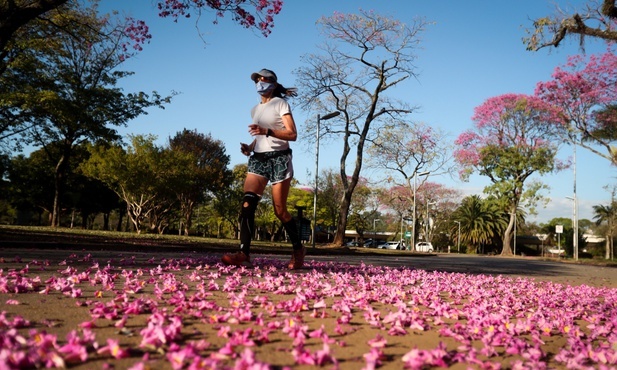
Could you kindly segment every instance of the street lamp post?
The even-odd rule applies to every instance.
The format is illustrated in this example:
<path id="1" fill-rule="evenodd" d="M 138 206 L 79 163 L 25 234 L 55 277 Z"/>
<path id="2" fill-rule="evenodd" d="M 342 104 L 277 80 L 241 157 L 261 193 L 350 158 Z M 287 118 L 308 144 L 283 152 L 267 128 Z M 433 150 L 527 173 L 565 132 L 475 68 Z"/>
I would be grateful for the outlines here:
<path id="1" fill-rule="evenodd" d="M 460 221 L 453 221 L 458 224 L 458 230 L 457 247 L 457 253 L 460 253 L 460 233 L 461 225 Z"/>
<path id="2" fill-rule="evenodd" d="M 318 178 L 319 151 L 320 129 L 320 121 L 330 119 L 339 115 L 340 114 L 339 110 L 328 114 L 321 118 L 319 114 L 317 115 L 316 136 L 316 144 L 315 167 L 315 173 L 314 196 L 313 220 L 312 237 L 312 247 L 315 248 L 316 225 L 317 209 Z"/>
<path id="3" fill-rule="evenodd" d="M 517 235 L 517 216 L 516 211 L 513 212 L 514 222 L 514 230 L 513 241 L 514 239 L 513 252 L 514 256 L 516 256 Z"/>
<path id="4" fill-rule="evenodd" d="M 577 212 L 578 204 L 576 196 L 576 192 L 575 192 L 573 197 L 565 197 L 573 201 L 573 218 L 572 216 L 573 224 L 573 256 L 574 260 L 578 260 L 578 219 Z"/>
<path id="5" fill-rule="evenodd" d="M 408 217 L 403 217 L 403 220 L 406 221 L 405 228 L 405 237 L 401 238 L 405 241 L 406 244 L 406 236 L 408 232 L 408 230 L 409 222 L 412 221 L 412 218 Z M 412 248 L 408 245 L 407 244 L 405 250 L 409 250 Z M 411 242 L 411 236 L 410 238 L 410 244 Z M 402 231 L 401 232 L 402 234 Z"/>
<path id="6" fill-rule="evenodd" d="M 400 235 L 402 241 L 403 238 L 403 223 L 404 217 L 402 213 L 401 215 L 400 230 Z"/>
<path id="7" fill-rule="evenodd" d="M 428 171 L 424 172 L 418 173 L 414 173 L 414 181 L 413 196 L 412 219 L 412 230 L 410 244 L 411 244 L 410 249 L 415 249 L 415 236 L 416 228 L 415 230 L 416 220 L 416 199 L 417 181 L 417 177 L 419 176 L 423 176 L 428 175 L 431 173 Z"/>
<path id="8" fill-rule="evenodd" d="M 573 143 L 573 197 L 566 197 L 573 201 L 573 236 L 573 256 L 575 261 L 579 260 L 578 259 L 578 211 L 577 190 L 576 181 L 577 183 L 576 164 L 576 145 L 577 144 Z"/>
<path id="9" fill-rule="evenodd" d="M 376 244 L 376 222 L 380 220 L 378 219 L 374 219 L 373 222 L 373 235 L 374 233 L 373 240 L 373 246 L 377 245 Z"/>

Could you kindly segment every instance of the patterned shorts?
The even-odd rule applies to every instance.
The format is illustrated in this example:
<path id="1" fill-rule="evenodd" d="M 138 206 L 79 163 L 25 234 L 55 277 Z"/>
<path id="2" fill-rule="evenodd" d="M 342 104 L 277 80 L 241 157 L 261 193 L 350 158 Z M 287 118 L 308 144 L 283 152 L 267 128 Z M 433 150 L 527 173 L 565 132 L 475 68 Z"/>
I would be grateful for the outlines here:
<path id="1" fill-rule="evenodd" d="M 286 150 L 284 151 L 279 151 L 259 153 L 255 153 L 249 158 L 248 167 L 248 172 L 254 174 L 264 177 L 272 183 L 278 183 L 290 178 L 293 176 L 293 167 L 291 150 Z"/>

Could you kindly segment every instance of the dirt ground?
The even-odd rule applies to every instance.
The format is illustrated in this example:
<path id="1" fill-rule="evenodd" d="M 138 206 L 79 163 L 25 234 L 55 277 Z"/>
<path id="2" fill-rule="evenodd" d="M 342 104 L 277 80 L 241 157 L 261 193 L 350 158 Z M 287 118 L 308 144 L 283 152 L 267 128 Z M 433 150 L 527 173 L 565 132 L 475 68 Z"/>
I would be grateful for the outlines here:
<path id="1" fill-rule="evenodd" d="M 588 318 L 593 305 L 602 305 L 606 317 L 617 316 L 617 305 L 604 302 L 617 296 L 617 268 L 607 265 L 588 265 L 535 258 L 506 258 L 477 256 L 412 254 L 396 251 L 309 249 L 307 269 L 291 272 L 285 269 L 288 249 L 257 247 L 253 256 L 256 269 L 226 268 L 216 264 L 228 246 L 125 241 L 67 237 L 52 238 L 48 235 L 25 236 L 0 230 L 0 332 L 4 337 L 0 348 L 41 360 L 54 362 L 51 353 L 61 353 L 68 367 L 77 369 L 268 368 L 388 369 L 446 367 L 454 369 L 477 368 L 511 368 L 521 364 L 533 369 L 535 364 L 559 369 L 574 351 L 568 346 L 570 333 L 578 330 L 591 338 Z M 88 355 L 84 357 L 66 356 L 68 345 L 77 332 Z M 515 336 L 512 326 L 534 325 L 525 320 L 536 316 L 552 322 L 538 331 L 522 328 Z M 492 333 L 498 331 L 505 337 L 512 334 L 522 349 L 515 350 Z M 53 336 L 55 344 L 44 348 L 41 332 Z M 594 347 L 615 338 L 595 335 Z M 606 365 L 616 367 L 614 343 Z M 603 362 L 597 355 L 583 363 L 592 367 Z M 159 324 L 159 339 L 144 340 Z M 29 345 L 10 349 L 10 338 Z M 597 317 L 591 321 L 596 326 L 605 320 Z M 90 333 L 95 333 L 95 340 L 85 340 Z M 580 313 L 580 303 L 589 311 Z M 542 354 L 534 357 L 536 346 Z M 172 325 L 176 317 L 182 325 Z"/>

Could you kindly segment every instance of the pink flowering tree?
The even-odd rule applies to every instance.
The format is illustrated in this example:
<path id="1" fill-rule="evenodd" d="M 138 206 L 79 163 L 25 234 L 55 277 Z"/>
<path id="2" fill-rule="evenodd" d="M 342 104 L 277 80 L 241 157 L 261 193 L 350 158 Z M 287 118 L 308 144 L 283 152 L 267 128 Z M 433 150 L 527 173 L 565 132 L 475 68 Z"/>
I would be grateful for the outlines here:
<path id="1" fill-rule="evenodd" d="M 430 242 L 435 232 L 442 231 L 449 233 L 447 222 L 450 222 L 449 216 L 456 209 L 461 197 L 460 191 L 455 189 L 449 188 L 442 184 L 428 181 L 423 176 L 417 185 L 416 196 L 417 207 L 415 228 L 416 234 L 413 240 L 418 240 L 418 234 L 428 232 L 427 238 Z M 378 193 L 378 198 L 381 205 L 387 214 L 393 214 L 397 217 L 393 219 L 400 221 L 402 227 L 405 220 L 406 230 L 413 221 L 413 182 L 410 186 L 402 184 L 396 184 L 387 188 L 381 189 Z M 426 216 L 426 201 L 431 202 L 431 207 L 429 216 L 430 222 Z M 431 225 L 428 229 L 425 227 L 427 222 Z M 403 236 L 401 233 L 400 237 L 402 240 Z"/>
<path id="2" fill-rule="evenodd" d="M 467 179 L 474 172 L 489 178 L 493 184 L 485 188 L 485 193 L 495 196 L 499 201 L 505 215 L 509 214 L 510 220 L 503 237 L 503 246 L 502 255 L 512 255 L 511 242 L 516 210 L 522 202 L 533 208 L 541 198 L 540 193 L 544 185 L 536 181 L 526 187 L 526 181 L 535 173 L 542 175 L 564 168 L 555 158 L 558 148 L 556 137 L 563 118 L 558 109 L 536 97 L 517 94 L 506 94 L 488 99 L 476 109 L 472 118 L 475 123 L 475 128 L 462 133 L 455 142 L 458 147 L 455 152 L 455 159 L 461 167 L 460 174 L 463 179 Z"/>
<path id="3" fill-rule="evenodd" d="M 409 124 L 405 122 L 400 122 L 395 125 L 387 126 L 380 130 L 379 135 L 369 144 L 367 166 L 383 170 L 383 176 L 390 182 L 411 188 L 414 175 L 420 172 L 430 172 L 434 174 L 438 172 L 450 172 L 448 165 L 451 154 L 451 148 L 447 145 L 446 134 L 424 123 Z"/>
<path id="4" fill-rule="evenodd" d="M 535 92 L 536 96 L 548 103 L 560 107 L 567 123 L 559 132 L 565 141 L 585 148 L 617 165 L 617 149 L 613 144 L 617 138 L 613 131 L 617 120 L 617 112 L 614 108 L 617 104 L 617 56 L 610 50 L 600 55 L 592 55 L 588 58 L 581 55 L 570 57 L 565 65 L 555 69 L 551 80 L 537 84 Z"/>
<path id="5" fill-rule="evenodd" d="M 450 166 L 452 149 L 448 142 L 444 133 L 424 123 L 409 124 L 405 122 L 400 122 L 395 125 L 385 127 L 369 146 L 367 166 L 379 170 L 387 183 L 394 185 L 391 190 L 384 195 L 392 197 L 385 203 L 401 217 L 409 216 L 413 219 L 414 192 L 418 193 L 417 189 L 421 187 L 426 188 L 427 177 L 417 177 L 418 173 L 428 172 L 433 175 L 454 172 Z M 427 202 L 444 201 L 444 207 L 446 199 L 443 195 L 447 194 L 449 189 L 441 189 L 434 183 L 435 188 L 431 198 L 416 196 L 416 209 L 422 209 Z M 423 219 L 416 216 L 416 220 Z M 418 230 L 417 224 L 415 230 Z"/>

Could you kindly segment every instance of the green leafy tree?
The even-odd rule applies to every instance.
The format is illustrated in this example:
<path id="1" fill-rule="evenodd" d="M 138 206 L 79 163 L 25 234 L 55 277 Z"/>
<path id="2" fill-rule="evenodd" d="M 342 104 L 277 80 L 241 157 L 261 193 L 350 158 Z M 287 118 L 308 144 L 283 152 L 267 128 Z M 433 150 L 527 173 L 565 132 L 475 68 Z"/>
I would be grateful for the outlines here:
<path id="1" fill-rule="evenodd" d="M 557 235 L 556 228 L 557 225 L 561 225 L 564 232 L 572 229 L 572 218 L 567 218 L 560 217 L 551 219 L 547 224 L 543 225 L 542 230 L 550 236 L 554 244 L 563 249 L 566 244 L 566 239 L 564 233 Z"/>
<path id="2" fill-rule="evenodd" d="M 6 68 L 6 61 L 15 54 L 8 45 L 19 29 L 23 27 L 29 23 L 34 21 L 49 11 L 57 8 L 68 2 L 68 0 L 4 0 L 0 2 L 0 76 Z"/>
<path id="3" fill-rule="evenodd" d="M 594 215 L 593 218 L 595 221 L 596 225 L 600 225 L 604 223 L 607 225 L 605 239 L 606 239 L 605 246 L 605 259 L 610 259 L 613 246 L 613 242 L 615 229 L 615 225 L 617 217 L 617 212 L 616 205 L 613 201 L 613 203 L 609 205 L 593 205 L 593 211 Z"/>
<path id="4" fill-rule="evenodd" d="M 149 226 L 150 232 L 157 232 L 162 235 L 171 225 L 180 224 L 182 217 L 179 196 L 191 185 L 194 174 L 192 166 L 194 162 L 194 158 L 192 153 L 181 151 L 174 151 L 166 147 L 159 147 L 154 144 L 152 150 L 147 153 L 151 155 L 146 159 L 151 160 L 150 167 L 154 175 L 153 186 L 154 184 L 155 201 L 151 203 L 151 211 L 148 216 Z"/>
<path id="5" fill-rule="evenodd" d="M 232 175 L 231 184 L 226 188 L 224 188 L 219 192 L 214 195 L 213 207 L 220 219 L 226 222 L 232 227 L 235 238 L 239 238 L 239 221 L 241 201 L 244 193 L 243 187 L 247 171 L 247 164 L 238 164 L 233 167 L 231 177 Z"/>
<path id="6" fill-rule="evenodd" d="M 371 12 L 361 10 L 359 14 L 337 14 L 320 19 L 318 23 L 322 32 L 328 39 L 322 48 L 324 54 L 304 56 L 305 65 L 295 72 L 299 76 L 302 105 L 309 110 L 319 112 L 341 111 L 340 117 L 324 121 L 324 137 L 342 139 L 342 151 L 340 161 L 340 176 L 343 187 L 343 196 L 341 200 L 334 245 L 342 246 L 354 192 L 360 178 L 364 155 L 369 142 L 378 136 L 379 130 L 389 116 L 399 118 L 415 111 L 407 103 L 390 98 L 387 93 L 415 76 L 415 51 L 419 42 L 419 36 L 428 24 L 422 19 L 415 19 L 411 25 Z M 347 170 L 348 160 L 354 163 L 349 175 Z M 306 129 L 314 132 L 315 126 Z"/>
<path id="7" fill-rule="evenodd" d="M 179 152 L 188 155 L 190 164 L 183 169 L 186 173 L 176 189 L 176 195 L 180 205 L 180 211 L 184 226 L 184 234 L 188 235 L 192 225 L 192 217 L 195 206 L 208 200 L 223 189 L 228 187 L 231 182 L 231 173 L 228 169 L 229 157 L 226 153 L 224 144 L 219 140 L 215 140 L 211 136 L 185 129 L 169 139 L 169 149 L 174 152 Z"/>
<path id="8" fill-rule="evenodd" d="M 255 233 L 254 237 L 258 240 L 264 240 L 267 238 L 272 241 L 275 241 L 280 231 L 278 219 L 274 214 L 273 207 L 271 187 L 268 186 L 265 190 L 258 204 L 255 215 Z M 291 206 L 290 212 L 293 213 L 293 206 Z"/>
<path id="9" fill-rule="evenodd" d="M 344 189 L 339 175 L 332 169 L 323 169 L 319 178 L 319 189 L 317 201 L 317 225 L 329 230 L 337 228 L 337 221 L 340 210 L 341 200 L 344 193 Z"/>
<path id="10" fill-rule="evenodd" d="M 76 222 L 80 222 L 82 229 L 92 229 L 94 218 L 102 212 L 104 220 L 104 230 L 109 230 L 109 216 L 111 212 L 119 207 L 119 199 L 117 195 L 102 182 L 85 176 L 79 169 L 80 164 L 88 159 L 89 155 L 88 147 L 80 145 L 75 148 L 71 161 L 69 175 L 67 179 L 67 190 L 64 195 L 62 203 L 71 211 L 70 227 L 75 226 Z"/>
<path id="11" fill-rule="evenodd" d="M 551 220 L 542 228 L 547 233 L 553 235 L 553 241 L 557 244 L 559 238 L 562 249 L 564 249 L 567 255 L 572 256 L 574 248 L 573 249 L 574 231 L 572 218 L 559 217 Z M 580 249 L 584 248 L 586 241 L 579 229 L 578 236 L 578 245 Z M 555 230 L 555 225 L 561 225 L 563 228 L 563 232 L 558 239 Z M 584 220 L 579 220 L 579 224 L 587 224 L 591 221 L 582 219 Z"/>
<path id="12" fill-rule="evenodd" d="M 292 182 L 292 186 L 289 193 L 288 199 L 288 203 L 291 213 L 296 219 L 298 229 L 301 233 L 302 240 L 309 241 L 311 236 L 307 237 L 306 233 L 313 234 L 309 231 L 313 229 L 312 228 L 313 193 L 306 190 L 298 186 L 298 182 L 295 178 Z M 302 220 L 298 219 L 299 209 L 302 209 Z M 284 229 L 281 222 L 280 228 Z M 308 220 L 309 224 L 305 225 Z"/>
<path id="13" fill-rule="evenodd" d="M 71 204 L 74 209 L 79 212 L 81 219 L 81 227 L 84 229 L 94 229 L 94 218 L 102 213 L 103 223 L 101 227 L 104 230 L 111 230 L 110 219 L 111 214 L 122 207 L 121 201 L 117 194 L 102 182 L 98 180 L 87 177 L 77 171 L 75 179 L 69 183 L 69 190 L 68 195 L 73 201 Z M 121 210 L 124 211 L 125 207 Z"/>
<path id="14" fill-rule="evenodd" d="M 473 195 L 463 199 L 458 209 L 453 213 L 452 218 L 460 222 L 460 244 L 468 246 L 467 253 L 476 253 L 481 250 L 484 245 L 490 244 L 504 231 L 507 226 L 507 221 L 503 216 L 503 212 L 497 204 L 488 200 L 484 200 L 477 195 Z M 458 224 L 456 231 L 458 236 Z"/>
<path id="15" fill-rule="evenodd" d="M 54 164 L 54 201 L 51 226 L 58 226 L 62 207 L 61 200 L 66 184 L 71 157 L 76 146 L 86 141 L 111 141 L 119 139 L 114 126 L 124 125 L 130 120 L 144 113 L 146 108 L 169 101 L 169 97 L 163 99 L 155 92 L 152 98 L 143 93 L 126 94 L 116 86 L 118 80 L 131 74 L 117 70 L 123 61 L 121 43 L 127 36 L 116 28 L 111 28 L 105 19 L 99 18 L 94 8 L 76 8 L 50 15 L 50 22 L 35 22 L 28 24 L 31 29 L 28 35 L 37 34 L 39 37 L 19 39 L 26 51 L 17 56 L 0 78 L 0 110 L 20 113 L 28 128 L 21 132 L 25 143 L 38 147 L 45 148 L 53 144 L 61 146 L 52 158 L 51 150 L 46 150 Z M 62 25 L 71 31 L 71 37 L 65 32 L 58 32 L 58 25 Z M 81 42 L 74 42 L 76 34 Z"/>
<path id="16" fill-rule="evenodd" d="M 10 167 L 10 160 L 9 156 L 0 153 L 0 224 L 10 224 L 14 223 L 15 219 L 15 211 L 10 202 L 10 182 L 7 180 L 9 167 Z"/>
<path id="17" fill-rule="evenodd" d="M 364 234 L 368 231 L 372 230 L 373 219 L 378 218 L 376 198 L 375 199 L 373 191 L 366 178 L 360 178 L 356 187 L 349 210 L 349 223 L 355 230 L 362 240 L 366 238 Z"/>
<path id="18" fill-rule="evenodd" d="M 52 144 L 43 149 L 39 149 L 30 153 L 28 157 L 21 155 L 16 156 L 11 159 L 7 172 L 7 188 L 6 197 L 10 200 L 12 207 L 18 210 L 16 221 L 21 224 L 46 224 L 51 223 L 51 219 L 42 221 L 41 217 L 45 214 L 50 216 L 52 212 L 54 191 L 50 191 L 54 185 L 54 166 L 50 159 L 54 157 L 61 149 L 62 145 L 58 144 Z M 80 163 L 87 159 L 88 153 L 83 146 L 77 146 L 70 162 L 68 174 L 66 179 L 67 189 L 62 198 L 62 203 L 71 214 L 70 222 L 65 216 L 61 221 L 65 225 L 80 226 L 85 229 L 91 228 L 94 217 L 100 213 L 104 214 L 104 219 L 108 222 L 109 213 L 118 207 L 118 197 L 101 182 L 88 178 L 81 173 L 78 168 Z M 30 218 L 31 214 L 37 215 L 37 221 Z"/>
<path id="19" fill-rule="evenodd" d="M 150 229 L 162 232 L 169 224 L 167 216 L 172 212 L 175 195 L 174 187 L 182 180 L 175 169 L 189 164 L 189 159 L 185 156 L 175 158 L 171 152 L 158 147 L 154 144 L 155 136 L 131 136 L 131 143 L 126 150 L 118 145 L 109 146 L 97 145 L 90 148 L 91 155 L 88 161 L 81 165 L 82 170 L 86 175 L 102 181 L 121 197 L 127 206 L 127 213 L 137 233 L 142 233 L 144 223 L 149 223 Z"/>
<path id="20" fill-rule="evenodd" d="M 8 172 L 8 177 L 10 189 L 9 191 L 12 205 L 18 210 L 18 217 L 17 222 L 20 224 L 28 224 L 33 223 L 27 215 L 33 212 L 37 217 L 35 224 L 40 225 L 44 224 L 42 218 L 44 214 L 51 215 L 53 204 L 53 194 L 50 190 L 53 186 L 54 177 L 53 174 L 53 163 L 50 162 L 49 157 L 43 150 L 35 150 L 27 157 L 24 155 L 19 155 L 11 158 L 11 162 Z M 49 149 L 53 150 L 53 146 Z"/>

